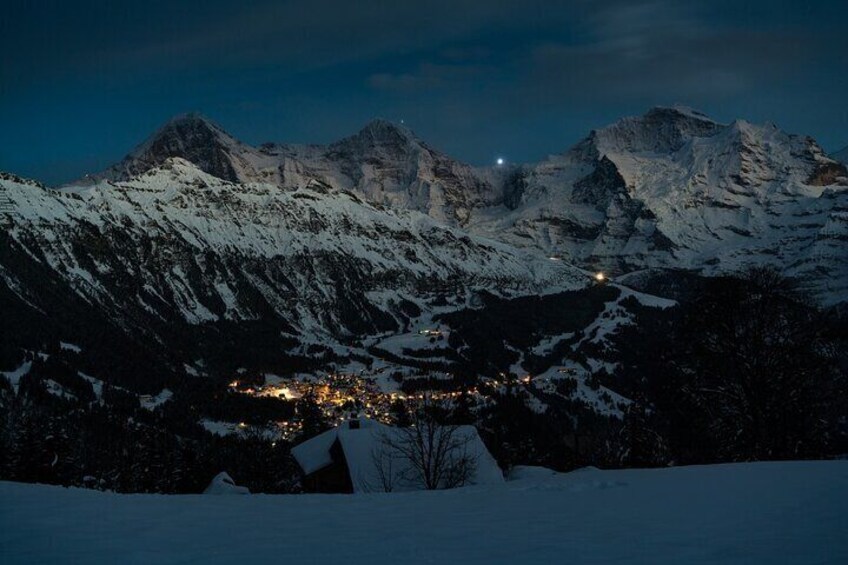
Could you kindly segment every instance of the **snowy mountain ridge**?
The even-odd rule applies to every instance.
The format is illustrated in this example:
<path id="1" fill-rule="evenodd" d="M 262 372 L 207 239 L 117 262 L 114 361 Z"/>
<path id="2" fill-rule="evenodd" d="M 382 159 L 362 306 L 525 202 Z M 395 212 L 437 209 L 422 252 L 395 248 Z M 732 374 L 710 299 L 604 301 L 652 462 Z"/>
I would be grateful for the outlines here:
<path id="1" fill-rule="evenodd" d="M 175 118 L 116 166 L 92 178 L 124 180 L 173 156 L 186 158 L 208 173 L 230 181 L 271 183 L 286 191 L 308 186 L 352 191 L 369 201 L 395 209 L 419 211 L 444 224 L 463 227 L 466 231 L 563 258 L 586 269 L 604 269 L 616 275 L 645 268 L 688 269 L 710 275 L 737 271 L 751 265 L 770 264 L 797 278 L 803 287 L 827 304 L 843 301 L 848 291 L 848 271 L 844 259 L 848 180 L 845 166 L 828 157 L 813 139 L 785 133 L 772 124 L 758 125 L 739 120 L 723 125 L 696 111 L 681 107 L 655 107 L 642 116 L 624 118 L 592 133 L 565 153 L 531 165 L 473 168 L 429 147 L 408 128 L 385 120 L 373 120 L 356 134 L 326 146 L 269 144 L 255 148 L 237 141 L 207 119 L 193 114 Z"/>
<path id="2" fill-rule="evenodd" d="M 397 208 L 418 210 L 450 225 L 461 225 L 467 221 L 471 208 L 480 204 L 493 189 L 477 177 L 471 167 L 453 160 L 423 143 L 407 128 L 382 119 L 372 120 L 358 133 L 326 146 L 267 143 L 255 148 L 238 141 L 209 120 L 197 114 L 185 114 L 170 121 L 116 165 L 77 184 L 89 184 L 91 180 L 127 180 L 173 157 L 183 157 L 211 175 L 234 182 L 263 182 L 275 184 L 281 188 L 294 189 L 318 181 L 338 189 L 356 190 L 372 201 Z"/>
<path id="3" fill-rule="evenodd" d="M 638 118 L 627 118 L 594 132 L 568 152 L 520 171 L 521 203 L 510 210 L 503 207 L 482 211 L 470 225 L 471 232 L 492 234 L 517 245 L 534 246 L 583 266 L 623 273 L 646 268 L 692 269 L 709 275 L 737 271 L 753 265 L 770 264 L 797 278 L 802 286 L 828 304 L 846 299 L 848 272 L 844 259 L 848 217 L 848 174 L 845 167 L 828 158 L 812 139 L 784 133 L 771 124 L 755 125 L 739 120 L 724 126 L 695 113 L 659 107 Z"/>
<path id="4" fill-rule="evenodd" d="M 409 315 L 401 312 L 439 290 L 461 298 L 480 289 L 534 293 L 554 288 L 582 288 L 588 278 L 577 269 L 549 261 L 538 253 L 518 250 L 499 242 L 469 235 L 413 211 L 393 210 L 363 200 L 353 192 L 306 188 L 286 191 L 272 184 L 228 182 L 204 172 L 184 159 L 171 158 L 129 181 L 101 181 L 93 186 L 56 191 L 10 180 L 0 180 L 14 207 L 3 239 L 9 254 L 0 264 L 1 277 L 25 302 L 37 302 L 37 297 L 28 295 L 29 286 L 21 262 L 36 262 L 69 285 L 80 298 L 105 308 L 115 308 L 130 323 L 141 311 L 165 321 L 177 313 L 184 322 L 197 323 L 222 320 L 248 320 L 271 316 L 287 321 L 293 331 L 335 336 L 396 329 Z"/>

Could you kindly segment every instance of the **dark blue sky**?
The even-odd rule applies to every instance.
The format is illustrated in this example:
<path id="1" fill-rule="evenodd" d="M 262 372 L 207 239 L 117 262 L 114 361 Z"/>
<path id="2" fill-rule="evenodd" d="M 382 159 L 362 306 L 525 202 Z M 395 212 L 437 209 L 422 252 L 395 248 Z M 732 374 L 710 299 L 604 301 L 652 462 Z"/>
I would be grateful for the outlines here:
<path id="1" fill-rule="evenodd" d="M 513 161 L 531 161 L 565 149 L 591 130 L 624 115 L 641 114 L 651 105 L 688 104 L 724 122 L 740 116 L 753 121 L 773 121 L 786 130 L 813 135 L 829 151 L 848 145 L 848 2 L 752 1 L 500 1 L 496 0 L 400 1 L 139 1 L 5 0 L 0 32 L 0 169 L 55 183 L 71 180 L 118 160 L 172 115 L 199 110 L 245 142 L 328 142 L 354 132 L 373 116 L 404 121 L 432 145 L 473 164 L 489 163 L 499 154 Z"/>

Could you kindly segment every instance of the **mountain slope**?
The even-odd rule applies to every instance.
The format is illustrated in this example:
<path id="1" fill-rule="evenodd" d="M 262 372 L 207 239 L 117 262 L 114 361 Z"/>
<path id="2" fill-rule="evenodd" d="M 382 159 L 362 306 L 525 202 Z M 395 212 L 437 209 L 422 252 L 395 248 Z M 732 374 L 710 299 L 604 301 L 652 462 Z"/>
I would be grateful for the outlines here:
<path id="1" fill-rule="evenodd" d="M 352 192 L 319 189 L 284 190 L 271 184 L 231 183 L 209 175 L 183 159 L 173 158 L 126 182 L 102 182 L 93 187 L 56 191 L 7 177 L 0 184 L 13 205 L 8 228 L 3 232 L 0 274 L 11 299 L 17 298 L 17 307 L 45 313 L 74 302 L 87 304 L 127 333 L 166 343 L 174 327 L 241 327 L 260 324 L 279 335 L 277 347 L 311 341 L 332 342 L 399 330 L 433 303 L 463 305 L 481 289 L 500 294 L 528 294 L 587 286 L 585 273 L 530 251 L 522 251 L 492 240 L 470 236 L 416 212 L 391 210 L 365 201 Z M 42 289 L 46 279 L 58 287 L 48 293 Z"/>

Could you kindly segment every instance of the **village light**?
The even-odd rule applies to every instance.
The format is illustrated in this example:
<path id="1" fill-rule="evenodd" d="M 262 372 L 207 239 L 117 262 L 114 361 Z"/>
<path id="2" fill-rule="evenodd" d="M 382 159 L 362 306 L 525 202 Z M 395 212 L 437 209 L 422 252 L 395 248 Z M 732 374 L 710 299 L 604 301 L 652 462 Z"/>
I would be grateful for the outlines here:
<path id="1" fill-rule="evenodd" d="M 603 272 L 599 272 L 595 274 L 594 277 L 597 282 L 603 282 L 606 278 Z"/>

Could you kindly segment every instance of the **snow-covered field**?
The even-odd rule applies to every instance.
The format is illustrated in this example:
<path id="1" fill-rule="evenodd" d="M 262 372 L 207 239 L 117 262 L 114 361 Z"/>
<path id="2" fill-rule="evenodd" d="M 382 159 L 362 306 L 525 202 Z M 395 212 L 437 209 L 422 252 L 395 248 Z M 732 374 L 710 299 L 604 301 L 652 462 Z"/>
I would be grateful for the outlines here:
<path id="1" fill-rule="evenodd" d="M 120 495 L 48 486 L 0 483 L 0 561 L 4 563 L 342 563 L 346 564 L 413 563 L 664 563 L 687 564 L 714 563 L 848 563 L 848 461 L 744 464 L 620 471 L 583 470 L 561 476 L 526 468 L 517 479 L 500 485 L 448 491 L 397 494 L 270 496 L 182 496 Z"/>

